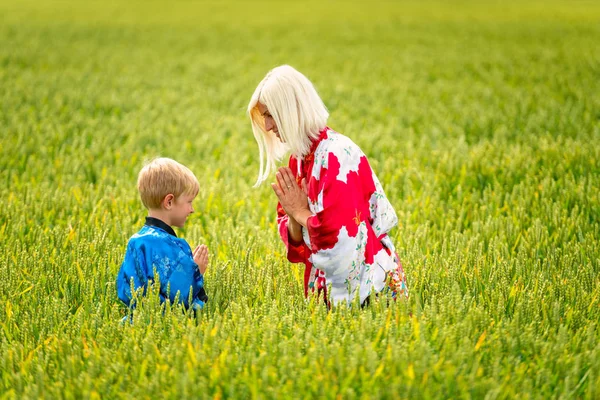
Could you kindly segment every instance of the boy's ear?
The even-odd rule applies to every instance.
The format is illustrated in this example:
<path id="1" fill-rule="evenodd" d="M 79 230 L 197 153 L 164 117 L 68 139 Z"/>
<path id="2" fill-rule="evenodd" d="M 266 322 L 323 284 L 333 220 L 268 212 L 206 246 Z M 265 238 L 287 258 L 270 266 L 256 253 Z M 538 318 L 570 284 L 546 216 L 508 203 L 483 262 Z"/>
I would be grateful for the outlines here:
<path id="1" fill-rule="evenodd" d="M 173 194 L 167 194 L 163 200 L 162 203 L 163 208 L 169 210 L 170 210 L 173 205 L 174 201 L 175 198 Z"/>

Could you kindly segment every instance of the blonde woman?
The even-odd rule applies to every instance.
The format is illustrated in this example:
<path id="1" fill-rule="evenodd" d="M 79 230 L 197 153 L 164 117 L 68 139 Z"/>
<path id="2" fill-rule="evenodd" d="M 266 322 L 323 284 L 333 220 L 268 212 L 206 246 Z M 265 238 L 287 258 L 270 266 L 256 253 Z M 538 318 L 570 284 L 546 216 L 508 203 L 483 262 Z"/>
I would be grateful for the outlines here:
<path id="1" fill-rule="evenodd" d="M 349 303 L 357 295 L 364 304 L 372 291 L 379 293 L 390 287 L 393 296 L 408 296 L 405 275 L 388 232 L 397 224 L 397 217 L 366 157 L 359 147 L 347 137 L 327 127 L 328 111 L 311 82 L 302 74 L 290 66 L 284 65 L 272 69 L 259 84 L 251 98 L 248 109 L 254 135 L 259 147 L 260 168 L 256 186 L 267 180 L 275 165 L 287 152 L 291 153 L 288 166 L 276 170 L 276 181 L 272 187 L 279 201 L 277 208 L 279 233 L 287 249 L 287 257 L 290 262 L 305 264 L 304 285 L 305 296 L 314 291 L 322 293 L 327 304 Z"/>

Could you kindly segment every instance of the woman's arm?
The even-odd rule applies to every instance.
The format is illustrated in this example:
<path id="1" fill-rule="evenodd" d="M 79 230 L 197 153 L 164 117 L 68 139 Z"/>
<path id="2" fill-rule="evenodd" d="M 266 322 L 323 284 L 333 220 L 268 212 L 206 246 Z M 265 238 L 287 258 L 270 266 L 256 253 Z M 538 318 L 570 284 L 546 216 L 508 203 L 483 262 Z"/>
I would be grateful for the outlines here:
<path id="1" fill-rule="evenodd" d="M 280 236 L 287 249 L 287 259 L 293 263 L 306 263 L 309 253 L 308 248 L 304 242 L 302 236 L 301 228 L 297 229 L 298 234 L 297 238 L 292 237 L 289 228 L 290 224 L 294 224 L 298 225 L 296 221 L 291 222 L 293 219 L 286 214 L 280 203 L 277 204 L 277 223 Z M 294 226 L 290 229 L 295 230 Z"/>
<path id="2" fill-rule="evenodd" d="M 294 242 L 297 243 L 302 241 L 302 227 L 293 217 L 289 217 L 288 222 L 288 229 L 289 239 Z"/>

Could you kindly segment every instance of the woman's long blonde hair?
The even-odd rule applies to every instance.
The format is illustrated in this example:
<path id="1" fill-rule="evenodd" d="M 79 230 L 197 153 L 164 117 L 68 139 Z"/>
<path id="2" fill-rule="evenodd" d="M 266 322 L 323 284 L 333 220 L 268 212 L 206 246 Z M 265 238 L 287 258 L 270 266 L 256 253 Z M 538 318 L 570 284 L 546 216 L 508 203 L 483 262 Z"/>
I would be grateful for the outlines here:
<path id="1" fill-rule="evenodd" d="M 259 147 L 260 167 L 258 178 L 254 187 L 259 185 L 267 179 L 271 171 L 275 169 L 275 162 L 280 160 L 288 150 L 296 157 L 300 158 L 310 151 L 311 142 L 319 136 L 319 132 L 325 128 L 329 114 L 323 102 L 316 91 L 312 83 L 301 73 L 289 65 L 282 65 L 271 70 L 259 84 L 252 96 L 247 111 L 251 120 L 253 132 Z M 259 102 L 266 106 L 278 128 L 278 132 L 284 143 L 279 140 L 272 131 L 266 132 L 264 116 L 260 112 L 258 106 Z"/>

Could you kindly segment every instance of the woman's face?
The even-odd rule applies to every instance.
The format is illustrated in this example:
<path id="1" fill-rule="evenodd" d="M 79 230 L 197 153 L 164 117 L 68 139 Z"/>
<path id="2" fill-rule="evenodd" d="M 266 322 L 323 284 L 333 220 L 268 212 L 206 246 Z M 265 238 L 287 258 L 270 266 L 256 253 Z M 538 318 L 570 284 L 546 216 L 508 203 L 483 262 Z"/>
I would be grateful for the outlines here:
<path id="1" fill-rule="evenodd" d="M 265 105 L 258 101 L 258 105 L 259 111 L 264 118 L 265 124 L 265 129 L 268 133 L 268 131 L 273 131 L 273 132 L 277 138 L 281 139 L 280 134 L 279 136 L 278 128 L 271 114 Z"/>

